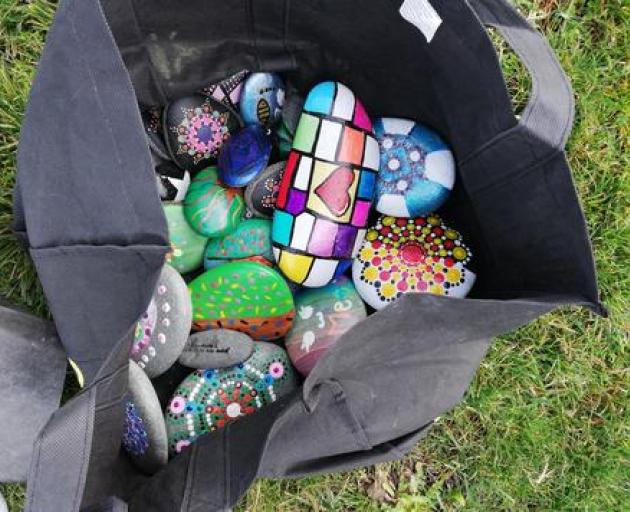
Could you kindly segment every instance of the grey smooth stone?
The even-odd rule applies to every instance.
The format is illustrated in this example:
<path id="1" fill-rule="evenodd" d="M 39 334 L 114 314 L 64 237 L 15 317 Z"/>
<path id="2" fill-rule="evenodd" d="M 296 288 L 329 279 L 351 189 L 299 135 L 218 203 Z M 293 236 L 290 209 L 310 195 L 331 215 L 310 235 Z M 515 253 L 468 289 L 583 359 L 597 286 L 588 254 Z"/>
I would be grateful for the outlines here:
<path id="1" fill-rule="evenodd" d="M 192 325 L 192 309 L 190 295 L 185 281 L 175 269 L 168 265 L 164 265 L 151 302 L 147 311 L 139 321 L 131 350 L 131 357 L 146 373 L 150 378 L 154 378 L 165 372 L 179 357 L 186 343 Z"/>
<path id="2" fill-rule="evenodd" d="M 180 364 L 191 368 L 202 369 L 217 369 L 232 366 L 245 361 L 250 357 L 254 349 L 254 342 L 248 335 L 237 331 L 222 329 L 217 329 L 199 332 L 190 336 L 183 351 L 178 360 Z"/>
<path id="3" fill-rule="evenodd" d="M 168 449 L 166 428 L 159 400 L 152 384 L 144 371 L 134 362 L 130 359 L 129 370 L 129 392 L 130 400 L 134 405 L 137 412 L 142 421 L 149 442 L 145 452 L 141 454 L 127 451 L 136 466 L 148 474 L 153 474 L 166 464 L 168 460 Z"/>

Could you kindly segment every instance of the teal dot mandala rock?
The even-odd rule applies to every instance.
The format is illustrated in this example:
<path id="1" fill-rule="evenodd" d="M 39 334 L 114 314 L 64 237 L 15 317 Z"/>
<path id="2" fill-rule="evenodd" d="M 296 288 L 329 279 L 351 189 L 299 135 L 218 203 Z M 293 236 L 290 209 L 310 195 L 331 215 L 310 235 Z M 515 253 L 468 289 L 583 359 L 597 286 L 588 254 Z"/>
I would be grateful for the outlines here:
<path id="1" fill-rule="evenodd" d="M 241 222 L 233 232 L 220 239 L 211 239 L 206 248 L 204 263 L 206 269 L 213 268 L 218 263 L 224 263 L 236 259 L 249 258 L 255 256 L 261 256 L 270 262 L 273 261 L 273 256 L 271 244 L 271 221 L 263 219 L 246 219 Z"/>

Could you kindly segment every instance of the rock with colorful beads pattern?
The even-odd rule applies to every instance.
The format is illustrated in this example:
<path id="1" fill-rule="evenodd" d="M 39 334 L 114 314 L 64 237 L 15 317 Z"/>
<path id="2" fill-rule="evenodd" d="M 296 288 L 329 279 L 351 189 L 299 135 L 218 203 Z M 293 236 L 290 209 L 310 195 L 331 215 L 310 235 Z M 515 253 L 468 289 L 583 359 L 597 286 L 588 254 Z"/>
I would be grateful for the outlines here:
<path id="1" fill-rule="evenodd" d="M 372 129 L 372 124 L 362 104 L 345 85 L 335 82 L 325 82 L 316 86 L 307 97 L 280 186 L 274 212 L 272 237 L 277 265 L 287 278 L 306 287 L 320 287 L 330 283 L 340 268 L 356 254 L 364 238 L 379 165 L 379 148 Z"/>
<path id="2" fill-rule="evenodd" d="M 191 374 L 178 386 L 166 410 L 165 417 L 167 427 L 169 454 L 175 455 L 197 440 L 199 436 L 220 429 L 244 416 L 253 414 L 265 406 L 288 394 L 296 388 L 297 380 L 285 351 L 274 344 L 257 342 L 251 357 L 243 363 L 223 369 L 198 370 Z"/>
<path id="3" fill-rule="evenodd" d="M 193 308 L 193 329 L 200 330 L 211 328 L 226 328 L 240 331 L 249 335 L 255 340 L 264 341 L 280 338 L 286 334 L 291 327 L 295 312 L 292 294 L 284 279 L 272 268 L 253 262 L 231 262 L 209 270 L 192 281 L 189 285 Z"/>
<path id="4" fill-rule="evenodd" d="M 166 259 L 169 264 L 182 274 L 188 273 L 196 270 L 202 266 L 204 253 L 208 238 L 197 233 L 190 225 L 186 219 L 182 203 L 163 203 L 163 207 L 168 227 L 171 249 Z"/>
<path id="5" fill-rule="evenodd" d="M 233 232 L 222 238 L 212 239 L 208 242 L 205 253 L 204 266 L 207 269 L 213 268 L 221 264 L 237 259 L 251 258 L 258 256 L 267 261 L 271 262 L 273 258 L 271 246 L 271 221 L 262 219 L 247 219 L 242 221 Z"/>
<path id="6" fill-rule="evenodd" d="M 473 286 L 476 276 L 469 268 L 472 255 L 469 248 L 465 245 L 459 232 L 444 225 L 441 219 L 435 213 L 425 217 L 407 218 L 398 218 L 382 215 L 368 232 L 364 243 L 353 264 L 353 279 L 357 290 L 364 300 L 375 309 L 382 309 L 405 293 L 430 293 L 455 297 L 465 297 Z"/>

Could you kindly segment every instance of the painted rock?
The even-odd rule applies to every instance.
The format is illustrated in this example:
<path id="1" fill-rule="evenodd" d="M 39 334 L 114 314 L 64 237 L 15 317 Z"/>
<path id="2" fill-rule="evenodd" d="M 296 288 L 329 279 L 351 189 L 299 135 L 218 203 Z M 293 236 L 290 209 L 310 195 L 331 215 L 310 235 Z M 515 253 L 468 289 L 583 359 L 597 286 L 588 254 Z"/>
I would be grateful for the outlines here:
<path id="1" fill-rule="evenodd" d="M 220 239 L 214 239 L 210 240 L 206 248 L 204 263 L 206 269 L 213 267 L 215 262 L 224 263 L 226 260 L 247 258 L 255 256 L 261 256 L 267 260 L 272 261 L 273 257 L 271 247 L 271 222 L 263 219 L 248 219 L 242 221 L 233 232 Z"/>
<path id="2" fill-rule="evenodd" d="M 225 141 L 243 125 L 237 113 L 224 105 L 211 98 L 199 95 L 174 100 L 164 111 L 164 126 L 166 146 L 173 161 L 182 168 L 195 172 L 216 162 L 217 156 Z"/>
<path id="3" fill-rule="evenodd" d="M 141 117 L 144 125 L 145 131 L 150 149 L 158 156 L 163 159 L 169 160 L 171 158 L 165 145 L 162 121 L 163 115 L 163 108 L 158 106 L 141 109 Z"/>
<path id="4" fill-rule="evenodd" d="M 201 369 L 214 368 L 224 368 L 244 362 L 252 355 L 254 348 L 254 341 L 247 335 L 237 331 L 222 329 L 217 329 L 195 333 L 190 336 L 182 353 L 177 361 L 184 366 Z"/>
<path id="5" fill-rule="evenodd" d="M 307 287 L 319 287 L 328 284 L 336 274 L 339 266 L 356 254 L 364 238 L 379 165 L 379 153 L 378 144 L 372 133 L 372 125 L 362 104 L 345 85 L 333 82 L 325 82 L 316 86 L 308 95 L 280 186 L 274 214 L 272 236 L 275 257 L 280 269 L 288 279 Z"/>
<path id="6" fill-rule="evenodd" d="M 209 270 L 188 284 L 193 306 L 193 328 L 200 330 L 211 328 L 226 328 L 240 331 L 249 335 L 255 340 L 268 340 L 280 338 L 286 334 L 290 328 L 294 317 L 294 306 L 292 294 L 283 278 L 274 269 L 252 262 L 232 262 Z"/>
<path id="7" fill-rule="evenodd" d="M 243 121 L 247 124 L 252 124 L 259 123 L 269 127 L 275 125 L 279 120 L 281 116 L 285 98 L 285 86 L 283 81 L 276 73 L 252 73 L 246 80 L 244 84 L 240 102 L 240 110 Z"/>
<path id="8" fill-rule="evenodd" d="M 198 173 L 193 180 L 190 186 L 184 202 L 184 214 L 190 225 L 199 233 L 209 237 L 221 237 L 234 230 L 241 221 L 244 212 L 245 206 L 241 191 L 234 188 L 226 187 L 220 182 L 217 169 L 213 166 Z"/>
<path id="9" fill-rule="evenodd" d="M 321 289 L 307 289 L 298 294 L 295 299 L 296 317 L 291 330 L 285 339 L 285 345 L 289 355 L 295 367 L 302 375 L 307 376 L 324 353 L 346 332 L 356 324 L 367 317 L 366 309 L 351 280 L 345 277 L 340 277 Z"/>
<path id="10" fill-rule="evenodd" d="M 161 161 L 155 168 L 158 191 L 160 198 L 164 201 L 180 202 L 184 200 L 190 184 L 191 180 L 189 172 L 178 167 L 170 161 Z"/>
<path id="11" fill-rule="evenodd" d="M 196 270 L 202 266 L 204 253 L 208 239 L 196 232 L 189 224 L 184 214 L 184 209 L 182 204 L 170 203 L 164 203 L 163 206 L 167 222 L 171 247 L 171 251 L 167 257 L 167 262 L 179 272 L 183 274 Z"/>
<path id="12" fill-rule="evenodd" d="M 153 474 L 166 464 L 168 460 L 168 444 L 165 421 L 157 395 L 148 377 L 134 362 L 129 361 L 129 398 L 126 404 L 126 411 L 122 445 L 133 461 L 140 469 L 149 474 Z"/>
<path id="13" fill-rule="evenodd" d="M 260 264 L 266 266 L 270 267 L 274 267 L 273 262 L 266 258 L 262 256 L 250 256 L 252 257 L 240 258 L 216 259 L 208 259 L 204 261 L 204 269 L 209 270 L 228 263 L 239 262 L 252 262 Z"/>
<path id="14" fill-rule="evenodd" d="M 455 162 L 451 151 L 438 134 L 426 127 L 413 121 L 395 118 L 383 118 L 376 121 L 374 127 L 380 149 L 380 170 L 377 182 L 375 200 L 377 210 L 383 214 L 399 217 L 415 217 L 427 214 L 439 208 L 449 196 L 455 182 Z"/>
<path id="15" fill-rule="evenodd" d="M 221 180 L 228 186 L 239 187 L 244 187 L 262 171 L 268 164 L 272 149 L 272 141 L 267 129 L 258 124 L 247 126 L 232 136 L 225 144 L 219 156 L 218 165 Z"/>
<path id="16" fill-rule="evenodd" d="M 430 293 L 458 297 L 465 297 L 473 286 L 476 276 L 467 266 L 473 256 L 457 231 L 444 225 L 438 215 L 432 214 L 426 217 L 408 218 L 396 218 L 388 216 L 381 216 L 373 227 L 367 233 L 365 242 L 353 264 L 353 279 L 357 290 L 364 300 L 375 309 L 381 309 L 405 293 Z"/>
<path id="17" fill-rule="evenodd" d="M 238 106 L 240 101 L 244 81 L 248 74 L 248 70 L 243 70 L 217 83 L 211 85 L 205 88 L 201 91 L 201 95 L 208 96 L 234 110 L 238 110 Z"/>
<path id="18" fill-rule="evenodd" d="M 137 324 L 130 357 L 144 370 L 150 378 L 156 377 L 164 372 L 177 360 L 183 349 L 191 329 L 192 315 L 191 302 L 186 283 L 176 270 L 165 264 L 162 271 L 148 309 Z"/>
<path id="19" fill-rule="evenodd" d="M 286 166 L 286 162 L 279 162 L 268 167 L 252 181 L 247 186 L 245 190 L 245 201 L 248 208 L 255 216 L 266 218 L 272 218 L 276 202 L 281 180 Z"/>
<path id="20" fill-rule="evenodd" d="M 273 344 L 258 342 L 254 344 L 254 352 L 250 358 L 242 364 L 222 369 L 197 370 L 186 378 L 178 387 L 166 410 L 165 419 L 167 428 L 169 452 L 173 455 L 179 453 L 202 435 L 220 429 L 244 416 L 253 414 L 263 407 L 288 394 L 297 387 L 297 379 L 286 354 L 281 348 Z"/>

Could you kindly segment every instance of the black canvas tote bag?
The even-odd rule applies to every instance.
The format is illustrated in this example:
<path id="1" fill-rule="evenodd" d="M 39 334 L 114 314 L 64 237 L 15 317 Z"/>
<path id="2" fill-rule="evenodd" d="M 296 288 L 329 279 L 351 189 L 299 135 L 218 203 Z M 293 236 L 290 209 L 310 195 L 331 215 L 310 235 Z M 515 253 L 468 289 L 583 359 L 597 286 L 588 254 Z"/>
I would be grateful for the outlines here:
<path id="1" fill-rule="evenodd" d="M 83 370 L 87 387 L 52 416 L 35 443 L 28 484 L 28 511 L 126 510 L 177 511 L 223 510 L 233 505 L 256 477 L 289 477 L 347 469 L 403 457 L 427 431 L 434 419 L 460 401 L 493 337 L 513 329 L 563 304 L 579 304 L 601 313 L 590 243 L 563 149 L 573 122 L 573 98 L 568 82 L 544 39 L 504 0 L 191 0 L 61 0 L 33 86 L 20 142 L 15 229 L 29 247 L 66 352 Z M 147 306 L 169 246 L 166 228 L 137 105 L 162 104 L 242 69 L 278 71 L 303 94 L 319 80 L 340 80 L 354 90 L 372 116 L 388 115 L 417 119 L 437 129 L 451 143 L 458 165 L 457 185 L 442 214 L 464 233 L 474 249 L 478 282 L 467 300 L 410 294 L 356 326 L 323 358 L 298 392 L 197 442 L 150 479 L 136 472 L 120 449 L 129 350 L 134 324 Z M 532 76 L 531 98 L 519 119 L 514 116 L 497 57 L 484 25 L 496 26 L 522 60 Z"/>

